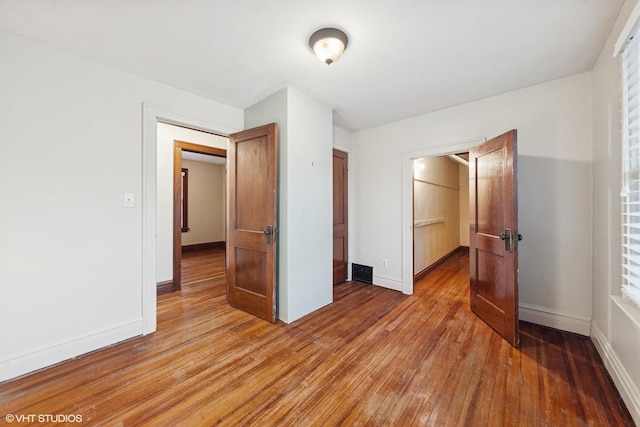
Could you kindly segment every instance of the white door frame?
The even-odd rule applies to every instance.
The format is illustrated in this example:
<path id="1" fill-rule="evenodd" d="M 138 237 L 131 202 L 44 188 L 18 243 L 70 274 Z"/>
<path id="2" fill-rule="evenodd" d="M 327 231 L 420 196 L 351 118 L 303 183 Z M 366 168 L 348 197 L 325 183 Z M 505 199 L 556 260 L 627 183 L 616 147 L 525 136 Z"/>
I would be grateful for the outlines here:
<path id="1" fill-rule="evenodd" d="M 419 158 L 441 156 L 469 151 L 473 147 L 478 145 L 486 141 L 486 137 L 481 137 L 468 140 L 453 142 L 441 145 L 428 147 L 418 148 L 402 152 L 402 216 L 401 220 L 402 224 L 402 292 L 409 295 L 413 294 L 413 220 L 413 161 Z"/>
<path id="2" fill-rule="evenodd" d="M 186 127 L 225 136 L 240 130 L 185 113 L 178 112 L 143 102 L 142 153 L 142 277 L 141 281 L 143 334 L 148 334 L 154 332 L 157 326 L 157 316 L 156 247 L 157 179 L 157 123 L 159 122 Z"/>

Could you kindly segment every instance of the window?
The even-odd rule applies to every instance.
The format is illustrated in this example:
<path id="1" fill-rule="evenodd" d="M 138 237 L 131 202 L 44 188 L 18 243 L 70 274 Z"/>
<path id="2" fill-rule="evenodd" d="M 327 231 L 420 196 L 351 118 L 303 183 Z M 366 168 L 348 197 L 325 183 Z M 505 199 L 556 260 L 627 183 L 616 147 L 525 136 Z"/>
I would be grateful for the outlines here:
<path id="1" fill-rule="evenodd" d="M 622 179 L 623 188 L 621 193 L 622 201 L 622 287 L 623 296 L 640 306 L 640 68 L 639 53 L 640 45 L 638 41 L 640 34 L 636 29 L 624 48 L 623 57 L 623 120 Z"/>
<path id="2" fill-rule="evenodd" d="M 181 228 L 182 232 L 187 232 L 190 230 L 188 226 L 188 169 L 182 167 L 181 172 L 180 194 L 181 204 Z"/>

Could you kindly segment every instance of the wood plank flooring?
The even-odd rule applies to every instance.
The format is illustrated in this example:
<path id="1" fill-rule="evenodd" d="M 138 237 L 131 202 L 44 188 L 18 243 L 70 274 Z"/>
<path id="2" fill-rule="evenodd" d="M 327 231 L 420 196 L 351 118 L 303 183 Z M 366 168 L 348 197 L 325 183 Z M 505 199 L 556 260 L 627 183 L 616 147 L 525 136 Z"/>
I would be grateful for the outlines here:
<path id="1" fill-rule="evenodd" d="M 521 349 L 512 348 L 469 311 L 468 254 L 459 253 L 419 282 L 413 296 L 359 283 L 345 283 L 334 287 L 334 303 L 291 324 L 271 324 L 225 305 L 224 253 L 217 249 L 183 256 L 183 291 L 158 297 L 158 331 L 152 335 L 134 339 L 13 381 L 0 384 L 0 425 L 6 414 L 73 414 L 83 416 L 80 425 L 130 426 L 206 426 L 330 426 L 334 425 L 407 426 L 629 426 L 634 425 L 589 338 L 521 322 Z"/>

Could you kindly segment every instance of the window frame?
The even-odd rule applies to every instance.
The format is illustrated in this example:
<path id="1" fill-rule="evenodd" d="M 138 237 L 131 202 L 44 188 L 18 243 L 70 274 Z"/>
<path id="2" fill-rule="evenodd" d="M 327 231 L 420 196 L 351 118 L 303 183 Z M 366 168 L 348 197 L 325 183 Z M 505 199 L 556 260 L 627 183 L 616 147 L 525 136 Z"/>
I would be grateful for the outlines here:
<path id="1" fill-rule="evenodd" d="M 181 228 L 181 232 L 189 232 L 190 230 L 188 223 L 188 168 L 181 168 L 180 192 L 181 210 L 180 220 Z"/>
<path id="2" fill-rule="evenodd" d="M 640 307 L 640 32 L 637 25 L 630 34 L 622 51 L 622 161 L 621 222 L 621 259 L 622 275 L 621 293 L 625 299 Z"/>

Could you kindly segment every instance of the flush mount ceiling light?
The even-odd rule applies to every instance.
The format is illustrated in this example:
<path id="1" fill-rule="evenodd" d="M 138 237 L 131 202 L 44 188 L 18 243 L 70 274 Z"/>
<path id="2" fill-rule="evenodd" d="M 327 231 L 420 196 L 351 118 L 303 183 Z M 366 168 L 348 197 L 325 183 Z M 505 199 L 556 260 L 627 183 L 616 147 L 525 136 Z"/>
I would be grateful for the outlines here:
<path id="1" fill-rule="evenodd" d="M 334 28 L 323 28 L 313 33 L 310 38 L 309 43 L 310 46 L 318 58 L 323 62 L 329 65 L 338 60 L 339 58 L 346 49 L 348 42 L 347 35 L 341 30 Z"/>

